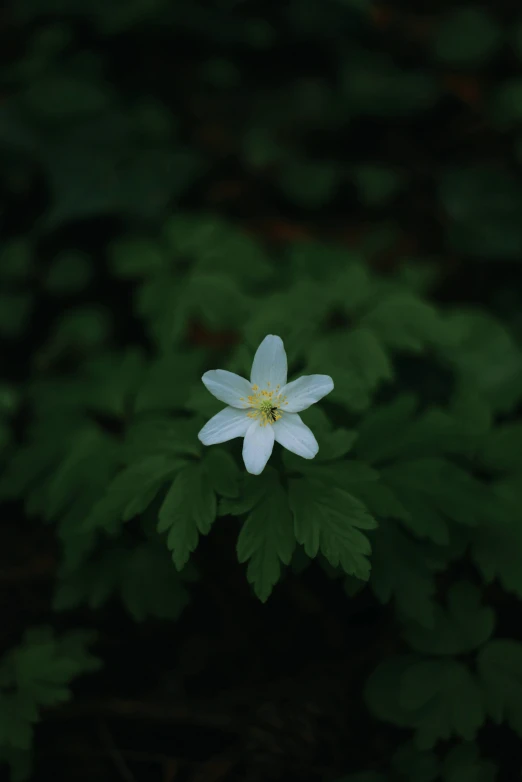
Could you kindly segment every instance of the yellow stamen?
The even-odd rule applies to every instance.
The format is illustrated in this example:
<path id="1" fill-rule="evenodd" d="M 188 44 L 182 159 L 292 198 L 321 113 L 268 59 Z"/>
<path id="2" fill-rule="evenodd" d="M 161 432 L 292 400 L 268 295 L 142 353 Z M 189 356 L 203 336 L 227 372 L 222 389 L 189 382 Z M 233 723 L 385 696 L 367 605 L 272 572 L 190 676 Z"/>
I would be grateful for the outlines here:
<path id="1" fill-rule="evenodd" d="M 272 425 L 282 417 L 281 405 L 287 404 L 286 397 L 282 397 L 278 392 L 279 386 L 278 385 L 276 391 L 264 389 L 260 390 L 257 385 L 252 385 L 252 389 L 256 392 L 248 397 L 248 404 L 252 409 L 247 414 L 248 417 L 259 421 L 260 426 Z"/>

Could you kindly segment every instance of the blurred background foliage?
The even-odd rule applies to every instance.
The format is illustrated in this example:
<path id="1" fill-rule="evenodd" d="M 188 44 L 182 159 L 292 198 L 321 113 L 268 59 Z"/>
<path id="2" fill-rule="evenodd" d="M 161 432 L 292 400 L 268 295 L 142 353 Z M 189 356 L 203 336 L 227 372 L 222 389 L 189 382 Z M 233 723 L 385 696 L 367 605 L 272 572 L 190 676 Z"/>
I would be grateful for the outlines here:
<path id="1" fill-rule="evenodd" d="M 341 650 L 338 621 L 347 604 L 316 573 L 313 590 L 292 581 L 281 603 L 261 613 L 245 587 L 229 607 L 219 568 L 233 566 L 229 531 L 214 544 L 223 556 L 223 566 L 203 547 L 204 578 L 219 607 L 219 622 L 205 603 L 196 566 L 177 571 L 155 529 L 158 484 L 145 475 L 143 496 L 129 498 L 118 474 L 135 483 L 136 454 L 159 430 L 140 431 L 134 413 L 161 415 L 167 410 L 204 417 L 220 409 L 199 383 L 200 374 L 226 352 L 229 370 L 245 372 L 258 341 L 280 324 L 292 366 L 336 375 L 331 402 L 344 424 L 367 413 L 376 397 L 389 402 L 391 382 L 434 405 L 451 400 L 452 414 L 487 433 L 492 415 L 501 422 L 520 413 L 522 382 L 522 11 L 515 2 L 474 3 L 352 0 L 91 0 L 16 0 L 0 9 L 0 342 L 0 453 L 8 457 L 0 491 L 6 500 L 0 543 L 3 624 L 0 684 L 6 690 L 28 680 L 33 648 L 47 677 L 19 718 L 23 726 L 11 743 L 0 714 L 0 731 L 14 778 L 27 778 L 27 755 L 38 710 L 64 702 L 71 680 L 97 666 L 77 626 L 97 627 L 108 672 L 101 674 L 92 713 L 57 712 L 36 738 L 37 780 L 71 778 L 89 757 L 84 779 L 226 780 L 236 765 L 238 749 L 222 714 L 202 717 L 198 699 L 235 667 L 255 682 L 258 667 L 267 667 L 284 702 L 302 682 L 286 682 L 293 658 L 307 642 L 334 667 Z M 388 778 L 375 771 L 347 778 L 354 782 L 488 782 L 497 777 L 470 745 L 438 758 L 399 752 Z M 305 746 L 277 733 L 279 714 L 257 715 L 265 727 L 252 729 L 252 768 L 293 781 L 286 757 L 307 758 Z M 371 740 L 352 725 L 356 768 L 399 743 L 395 729 L 379 726 Z M 373 604 L 367 597 L 352 618 L 361 633 L 352 662 L 359 671 L 372 639 Z M 480 468 L 508 470 L 519 455 L 519 430 L 508 433 Z M 111 502 L 95 504 L 107 485 L 116 486 L 122 517 L 144 511 L 139 523 L 122 524 Z M 497 762 L 515 749 L 509 738 L 491 731 L 483 741 Z M 281 652 L 277 635 L 292 611 L 299 616 L 293 645 Z M 161 668 L 165 699 L 138 705 L 138 695 L 157 684 L 151 670 Z M 176 634 L 158 623 L 184 616 L 193 590 L 196 610 Z M 305 639 L 320 613 L 325 615 L 323 650 Z M 184 455 L 199 447 L 189 426 L 175 429 Z M 193 712 L 171 713 L 168 703 L 179 696 L 196 698 Z M 383 538 L 375 550 L 376 567 L 401 545 Z M 372 588 L 382 603 L 389 599 L 388 574 L 381 572 Z M 324 680 L 315 672 L 329 702 L 335 701 L 336 668 Z M 117 745 L 133 746 L 138 739 L 148 750 L 122 760 Z M 520 594 L 515 562 L 506 578 L 508 591 Z M 323 772 L 326 780 L 343 770 L 344 753 Z M 245 612 L 253 612 L 246 639 L 237 626 Z M 26 625 L 54 625 L 57 637 L 44 628 L 23 636 Z M 274 768 L 262 764 L 256 753 L 276 757 Z M 90 692 L 88 679 L 77 684 L 80 695 Z M 405 546 L 402 563 L 419 555 Z M 357 594 L 359 586 L 348 579 L 345 592 Z M 449 566 L 433 557 L 433 573 Z M 79 513 L 88 518 L 80 530 L 74 526 Z M 457 392 L 451 397 L 449 375 L 455 375 Z M 37 520 L 56 521 L 55 533 Z M 356 326 L 348 341 L 338 332 Z M 461 545 L 457 534 L 449 561 Z"/>

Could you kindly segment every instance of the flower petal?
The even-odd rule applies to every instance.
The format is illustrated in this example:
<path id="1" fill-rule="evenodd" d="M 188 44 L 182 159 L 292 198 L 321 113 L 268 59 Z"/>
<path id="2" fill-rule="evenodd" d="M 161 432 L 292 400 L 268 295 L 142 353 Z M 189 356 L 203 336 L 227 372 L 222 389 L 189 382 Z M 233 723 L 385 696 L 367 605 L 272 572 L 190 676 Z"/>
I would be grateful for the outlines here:
<path id="1" fill-rule="evenodd" d="M 296 413 L 306 409 L 318 401 L 333 390 L 334 386 L 331 376 L 316 374 L 301 377 L 296 380 L 289 383 L 281 389 L 280 393 L 286 396 L 288 404 L 283 405 L 285 412 Z"/>
<path id="2" fill-rule="evenodd" d="M 278 336 L 272 335 L 267 335 L 258 347 L 254 357 L 251 373 L 251 383 L 258 386 L 262 389 L 266 389 L 269 382 L 270 388 L 274 389 L 278 385 L 282 386 L 286 383 L 287 377 L 287 358 L 282 339 Z"/>
<path id="3" fill-rule="evenodd" d="M 251 385 L 247 380 L 234 373 L 224 370 L 219 369 L 205 372 L 201 379 L 212 395 L 221 401 L 236 408 L 240 408 L 251 407 L 246 400 L 248 396 L 252 394 Z M 239 401 L 242 397 L 245 401 Z"/>
<path id="4" fill-rule="evenodd" d="M 247 412 L 243 410 L 238 410 L 231 407 L 227 407 L 222 410 L 211 418 L 200 431 L 198 435 L 199 440 L 205 445 L 210 445 L 225 442 L 237 437 L 243 437 L 251 424 L 251 418 L 247 417 Z"/>
<path id="5" fill-rule="evenodd" d="M 310 459 L 314 458 L 319 449 L 316 439 L 311 430 L 301 419 L 299 415 L 285 412 L 283 416 L 273 425 L 275 440 L 288 450 L 306 459 Z"/>
<path id="6" fill-rule="evenodd" d="M 248 429 L 244 439 L 243 448 L 243 459 L 248 472 L 255 475 L 259 475 L 263 470 L 272 452 L 274 443 L 274 427 L 270 425 L 261 426 L 258 421 L 254 421 Z"/>

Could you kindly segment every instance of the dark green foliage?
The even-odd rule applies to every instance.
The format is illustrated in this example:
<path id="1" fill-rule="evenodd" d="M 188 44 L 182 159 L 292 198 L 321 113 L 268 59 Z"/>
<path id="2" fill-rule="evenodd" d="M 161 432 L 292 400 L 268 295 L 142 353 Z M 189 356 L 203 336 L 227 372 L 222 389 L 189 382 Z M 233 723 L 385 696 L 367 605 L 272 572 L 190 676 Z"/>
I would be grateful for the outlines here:
<path id="1" fill-rule="evenodd" d="M 49 627 L 28 629 L 21 644 L 10 651 L 3 659 L 0 668 L 0 756 L 12 766 L 14 778 L 25 778 L 29 770 L 28 762 L 21 753 L 31 749 L 34 725 L 40 718 L 41 710 L 62 703 L 71 697 L 70 685 L 75 678 L 85 673 L 97 670 L 101 662 L 86 649 L 94 640 L 92 633 L 77 631 L 57 638 Z"/>
<path id="2" fill-rule="evenodd" d="M 166 0 L 17 0 L 1 20 L 9 28 L 1 78 L 0 157 L 2 240 L 0 250 L 0 500 L 7 502 L 0 533 L 0 582 L 25 568 L 26 550 L 11 552 L 12 538 L 29 541 L 43 527 L 42 562 L 52 562 L 40 599 L 57 628 L 122 619 L 143 629 L 197 622 L 201 603 L 229 611 L 226 596 L 235 589 L 271 622 L 281 604 L 311 635 L 347 636 L 366 667 L 354 666 L 344 716 L 365 731 L 372 752 L 359 766 L 355 734 L 352 766 L 318 771 L 341 782 L 494 782 L 506 763 L 488 732 L 495 723 L 508 737 L 522 738 L 522 648 L 517 625 L 522 593 L 522 349 L 521 344 L 522 162 L 522 19 L 514 6 L 450 5 L 433 10 L 366 0 L 298 0 L 266 5 L 219 0 L 170 3 Z M 204 448 L 197 436 L 203 425 L 224 407 L 200 382 L 204 371 L 221 368 L 249 377 L 254 350 L 268 333 L 282 336 L 289 361 L 289 382 L 304 374 L 330 374 L 335 389 L 301 416 L 320 444 L 316 458 L 303 459 L 275 445 L 270 463 L 258 477 L 245 473 L 240 439 Z M 100 666 L 89 650 L 91 633 L 30 630 L 18 641 L 18 626 L 5 628 L 6 648 L 0 661 L 0 762 L 9 765 L 14 782 L 30 779 L 34 724 L 69 698 L 75 678 Z M 253 673 L 278 666 L 256 658 Z M 317 740 L 304 715 L 307 748 Z M 177 697 L 157 674 L 166 702 Z M 12 602 L 33 594 L 23 583 Z"/>

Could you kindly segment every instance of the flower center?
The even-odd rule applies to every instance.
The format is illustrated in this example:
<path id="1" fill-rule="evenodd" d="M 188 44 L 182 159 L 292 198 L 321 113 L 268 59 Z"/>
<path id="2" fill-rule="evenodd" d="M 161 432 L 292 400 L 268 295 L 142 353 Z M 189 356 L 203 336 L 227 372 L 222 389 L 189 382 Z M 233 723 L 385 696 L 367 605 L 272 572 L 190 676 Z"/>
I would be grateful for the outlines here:
<path id="1" fill-rule="evenodd" d="M 260 426 L 272 425 L 281 418 L 283 413 L 282 406 L 288 404 L 285 397 L 281 395 L 279 391 L 281 385 L 277 385 L 275 391 L 269 389 L 270 383 L 267 383 L 268 389 L 259 390 L 258 385 L 253 385 L 252 389 L 254 393 L 246 398 L 239 399 L 244 402 L 246 407 L 252 408 L 247 414 L 248 417 L 259 420 Z"/>

